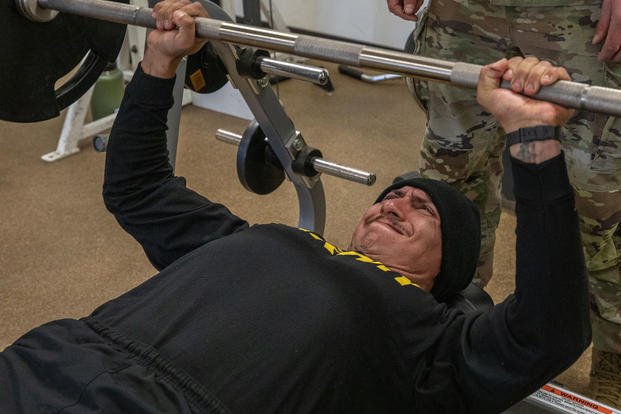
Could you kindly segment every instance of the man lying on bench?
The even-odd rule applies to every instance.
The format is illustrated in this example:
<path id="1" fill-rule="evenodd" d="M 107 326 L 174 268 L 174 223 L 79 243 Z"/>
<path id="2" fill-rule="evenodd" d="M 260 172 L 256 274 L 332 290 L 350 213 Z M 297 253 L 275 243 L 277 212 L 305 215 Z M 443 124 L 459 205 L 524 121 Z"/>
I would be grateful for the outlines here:
<path id="1" fill-rule="evenodd" d="M 551 103 L 536 101 L 498 87 L 502 77 L 538 87 L 569 78 L 565 70 L 533 58 L 504 60 L 482 68 L 478 90 L 478 99 L 512 137 L 521 133 L 525 140 L 509 141 L 517 206 L 517 267 L 515 295 L 484 311 L 465 312 L 445 305 L 470 283 L 476 264 L 480 242 L 478 213 L 471 202 L 443 182 L 417 178 L 398 182 L 385 189 L 363 215 L 348 247 L 340 248 L 312 232 L 279 224 L 250 225 L 229 210 L 187 188 L 183 178 L 174 176 L 167 157 L 165 135 L 167 110 L 171 107 L 175 70 L 183 56 L 196 50 L 204 43 L 195 37 L 194 16 L 207 16 L 201 5 L 183 0 L 167 0 L 154 6 L 157 28 L 149 34 L 144 60 L 129 84 L 109 140 L 104 185 L 105 204 L 122 226 L 140 242 L 159 274 L 79 320 L 58 320 L 30 331 L 0 354 L 0 412 L 127 413 L 199 412 L 220 413 L 367 413 L 476 413 L 499 412 L 532 393 L 575 361 L 590 343 L 587 286 L 574 203 L 555 126 L 567 121 L 573 112 Z"/>

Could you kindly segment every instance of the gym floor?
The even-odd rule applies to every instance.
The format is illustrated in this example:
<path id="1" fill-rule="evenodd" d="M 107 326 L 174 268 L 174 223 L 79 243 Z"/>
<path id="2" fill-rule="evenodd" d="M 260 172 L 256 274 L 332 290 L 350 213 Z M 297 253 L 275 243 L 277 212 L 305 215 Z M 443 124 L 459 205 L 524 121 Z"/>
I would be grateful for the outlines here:
<path id="1" fill-rule="evenodd" d="M 0 121 L 0 188 L 2 218 L 0 228 L 0 351 L 30 329 L 53 319 L 76 318 L 89 314 L 96 306 L 132 288 L 155 273 L 138 244 L 119 227 L 102 203 L 101 190 L 105 154 L 94 151 L 89 140 L 82 141 L 80 153 L 53 163 L 45 163 L 39 157 L 55 149 L 62 126 L 63 116 L 45 122 L 24 124 Z M 325 237 L 336 244 L 346 248 L 357 220 L 379 193 L 395 176 L 417 168 L 419 143 L 424 131 L 424 116 L 401 79 L 369 84 L 339 74 L 334 64 L 314 62 L 329 68 L 335 89 L 331 94 L 312 84 L 291 80 L 280 83 L 277 88 L 286 111 L 308 144 L 321 150 L 326 160 L 377 173 L 377 182 L 372 188 L 324 175 L 322 179 L 326 195 L 327 205 Z M 297 199 L 293 186 L 286 182 L 270 195 L 260 196 L 247 192 L 238 181 L 235 168 L 236 147 L 215 140 L 215 130 L 222 128 L 241 134 L 249 121 L 188 105 L 182 111 L 176 168 L 177 174 L 186 177 L 190 187 L 230 207 L 233 212 L 253 223 L 276 221 L 296 226 L 298 219 Z M 497 235 L 494 276 L 487 289 L 497 303 L 513 290 L 514 264 L 514 216 L 503 212 Z M 590 350 L 575 365 L 556 380 L 576 392 L 583 392 L 588 382 Z"/>

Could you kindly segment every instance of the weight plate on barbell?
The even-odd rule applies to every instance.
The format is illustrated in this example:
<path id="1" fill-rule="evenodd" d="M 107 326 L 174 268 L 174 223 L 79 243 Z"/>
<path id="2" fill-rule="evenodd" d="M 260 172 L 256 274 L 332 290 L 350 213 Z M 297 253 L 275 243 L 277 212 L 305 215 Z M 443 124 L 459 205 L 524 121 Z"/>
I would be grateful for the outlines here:
<path id="1" fill-rule="evenodd" d="M 218 90 L 228 82 L 227 72 L 223 64 L 217 54 L 212 48 L 211 43 L 207 42 L 198 52 L 187 57 L 186 68 L 185 83 L 186 87 L 195 92 L 206 94 L 214 92 Z"/>
<path id="2" fill-rule="evenodd" d="M 33 22 L 21 15 L 14 4 L 14 0 L 0 0 L 0 52 L 0 74 L 0 119 L 16 122 L 32 122 L 45 120 L 58 116 L 61 110 L 77 100 L 93 85 L 105 68 L 107 63 L 115 61 L 121 48 L 125 34 L 124 25 L 63 13 L 60 13 L 49 22 Z M 127 0 L 118 1 L 128 4 Z"/>
<path id="3" fill-rule="evenodd" d="M 237 171 L 239 180 L 246 189 L 255 193 L 263 195 L 270 193 L 280 186 L 285 177 L 284 171 L 277 158 L 273 153 L 266 140 L 265 135 L 257 122 L 253 121 L 246 129 L 243 134 L 239 146 L 237 154 Z"/>
<path id="4" fill-rule="evenodd" d="M 222 87 L 229 81 L 226 68 L 209 41 L 196 53 L 187 57 L 185 84 L 191 90 L 198 93 L 211 93 L 216 91 Z M 211 18 L 231 22 L 232 20 L 228 14 L 217 4 L 213 2 L 205 0 L 197 0 L 201 2 Z M 149 1 L 156 2 L 154 0 Z"/>

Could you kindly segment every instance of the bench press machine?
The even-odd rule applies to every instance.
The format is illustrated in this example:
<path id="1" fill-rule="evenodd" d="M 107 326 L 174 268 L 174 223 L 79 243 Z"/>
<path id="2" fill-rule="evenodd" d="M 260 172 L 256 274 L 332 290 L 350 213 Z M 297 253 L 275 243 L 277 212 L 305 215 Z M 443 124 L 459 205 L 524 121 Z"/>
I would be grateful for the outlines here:
<path id="1" fill-rule="evenodd" d="M 228 131 L 219 131 L 218 138 L 238 145 L 238 175 L 246 188 L 260 194 L 268 193 L 280 185 L 286 175 L 296 188 L 299 204 L 299 226 L 322 233 L 325 223 L 325 201 L 320 175 L 326 173 L 369 185 L 375 181 L 374 174 L 328 162 L 321 157 L 321 152 L 309 146 L 288 117 L 266 79 L 267 72 L 284 71 L 302 79 L 320 81 L 322 70 L 305 65 L 288 65 L 284 62 L 268 61 L 265 53 L 253 47 L 352 66 L 363 67 L 436 81 L 447 82 L 459 87 L 476 88 L 480 66 L 460 62 L 454 63 L 356 44 L 276 31 L 232 23 L 230 17 L 215 4 L 203 1 L 211 18 L 196 18 L 198 36 L 208 39 L 228 78 L 242 94 L 256 119 L 241 136 Z M 16 0 L 18 12 L 10 5 L 15 0 L 5 0 L 0 12 L 12 36 L 3 36 L 0 42 L 8 58 L 23 57 L 17 50 L 28 46 L 14 40 L 20 36 L 34 45 L 48 31 L 65 32 L 55 35 L 68 41 L 75 40 L 69 23 L 74 23 L 77 31 L 83 29 L 84 20 L 72 20 L 72 15 L 110 22 L 92 31 L 105 32 L 107 45 L 103 46 L 98 35 L 85 36 L 89 41 L 75 45 L 79 59 L 68 57 L 65 63 L 69 69 L 82 62 L 77 75 L 70 80 L 68 87 L 56 88 L 57 75 L 67 73 L 67 68 L 55 68 L 55 73 L 47 77 L 47 82 L 31 96 L 19 96 L 20 102 L 0 102 L 0 118 L 20 122 L 36 121 L 57 116 L 60 110 L 79 98 L 96 80 L 105 63 L 116 59 L 126 24 L 154 28 L 150 9 L 107 0 Z M 566 81 L 561 81 L 540 91 L 535 97 L 574 108 L 621 116 L 621 91 Z M 550 383 L 505 412 L 509 414 L 534 413 L 618 413 L 620 412 Z M 51 68 L 33 68 L 31 64 L 25 72 L 35 78 Z M 9 69 L 4 73 L 18 72 L 20 61 L 14 64 L 3 62 Z M 5 80 L 0 86 L 0 96 L 14 96 L 5 94 L 11 87 Z M 480 308 L 476 298 L 465 298 L 465 302 L 474 309 Z M 181 110 L 173 108 L 177 123 Z M 27 86 L 35 82 L 31 79 L 25 79 Z"/>

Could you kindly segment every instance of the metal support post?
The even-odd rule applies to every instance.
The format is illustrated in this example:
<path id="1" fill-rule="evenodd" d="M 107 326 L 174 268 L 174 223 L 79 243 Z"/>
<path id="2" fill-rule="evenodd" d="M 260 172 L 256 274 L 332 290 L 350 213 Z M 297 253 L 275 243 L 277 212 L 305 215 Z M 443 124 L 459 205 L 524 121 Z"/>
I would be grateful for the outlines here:
<path id="1" fill-rule="evenodd" d="M 243 0 L 243 23 L 253 26 L 261 26 L 261 13 L 260 4 L 259 0 Z"/>
<path id="2" fill-rule="evenodd" d="M 61 133 L 58 142 L 56 150 L 43 155 L 41 159 L 47 162 L 53 162 L 65 157 L 79 152 L 78 144 L 84 137 L 84 131 L 83 127 L 86 116 L 90 108 L 90 102 L 94 87 L 91 87 L 85 94 L 68 108 Z"/>
<path id="3" fill-rule="evenodd" d="M 173 93 L 174 103 L 168 113 L 167 120 L 167 130 L 166 134 L 167 140 L 167 147 L 169 155 L 169 161 L 173 168 L 175 167 L 179 132 L 179 127 L 181 114 L 181 110 L 183 105 L 184 83 L 186 66 L 187 61 L 184 58 L 177 68 L 176 77 Z"/>
<path id="4" fill-rule="evenodd" d="M 225 42 L 214 41 L 212 44 L 226 68 L 232 84 L 239 90 L 266 136 L 268 137 L 270 146 L 295 188 L 298 197 L 299 215 L 299 226 L 322 234 L 325 226 L 325 196 L 320 178 L 309 179 L 294 172 L 292 168 L 292 163 L 295 158 L 295 151 L 292 147 L 294 140 L 299 136 L 293 124 L 286 114 L 278 98 L 270 86 L 264 79 L 257 80 L 241 77 L 236 68 L 237 58 L 235 48 Z M 215 5 L 207 8 L 208 13 L 215 18 L 230 21 L 230 17 L 219 8 Z"/>

